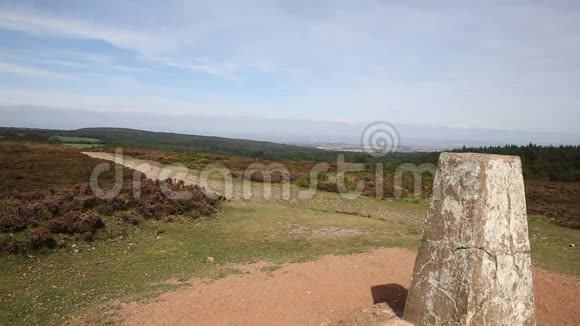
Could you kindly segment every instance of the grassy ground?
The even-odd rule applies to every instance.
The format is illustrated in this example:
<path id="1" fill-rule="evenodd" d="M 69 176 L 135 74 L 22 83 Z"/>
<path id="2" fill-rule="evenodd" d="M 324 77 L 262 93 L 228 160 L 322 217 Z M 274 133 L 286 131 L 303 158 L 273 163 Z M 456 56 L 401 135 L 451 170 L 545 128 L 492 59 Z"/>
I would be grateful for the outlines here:
<path id="1" fill-rule="evenodd" d="M 534 217 L 529 220 L 529 234 L 532 250 L 532 259 L 534 264 L 580 277 L 580 231 L 554 225 L 542 218 Z"/>
<path id="2" fill-rule="evenodd" d="M 221 277 L 237 271 L 230 264 L 268 261 L 277 266 L 283 263 L 310 260 L 324 254 L 346 254 L 363 251 L 377 247 L 402 247 L 415 250 L 420 236 L 416 223 L 405 223 L 326 211 L 324 207 L 299 208 L 288 204 L 240 201 L 226 204 L 218 218 L 192 222 L 174 222 L 170 223 L 149 221 L 135 227 L 127 227 L 127 236 L 106 242 L 96 243 L 79 242 L 76 246 L 38 257 L 16 256 L 0 256 L 0 306 L 0 319 L 5 324 L 35 324 L 58 323 L 73 315 L 81 315 L 101 304 L 117 300 L 145 299 L 184 284 L 193 277 Z M 580 276 L 579 231 L 559 227 L 533 218 L 529 224 L 535 264 Z M 386 210 L 406 211 L 417 220 L 424 214 L 426 206 L 423 202 L 376 201 L 371 204 Z M 156 234 L 161 228 L 164 232 L 158 240 Z M 214 257 L 215 263 L 207 263 L 207 257 Z M 569 247 L 570 242 L 577 244 L 575 248 Z"/>
<path id="3" fill-rule="evenodd" d="M 67 146 L 72 147 L 78 149 L 89 149 L 96 148 L 104 146 L 102 141 L 100 139 L 84 137 L 59 136 L 55 137 L 61 141 L 61 142 Z"/>
<path id="4" fill-rule="evenodd" d="M 65 143 L 64 145 L 72 147 L 78 149 L 87 149 L 98 148 L 103 146 L 105 145 L 99 144 L 80 143 Z"/>
<path id="5" fill-rule="evenodd" d="M 80 242 L 75 246 L 47 255 L 31 258 L 24 256 L 0 256 L 0 306 L 0 319 L 5 324 L 36 324 L 55 323 L 96 304 L 119 298 L 126 299 L 145 298 L 176 286 L 165 282 L 169 279 L 185 281 L 193 277 L 218 277 L 234 271 L 225 266 L 231 263 L 245 263 L 264 260 L 277 264 L 308 260 L 324 254 L 344 254 L 363 251 L 375 247 L 392 246 L 414 248 L 417 242 L 418 234 L 416 228 L 401 224 L 351 215 L 325 212 L 302 208 L 291 208 L 278 204 L 236 202 L 226 206 L 218 218 L 196 222 L 180 223 L 149 222 L 129 229 L 127 238 L 101 243 Z M 156 231 L 160 227 L 165 231 L 157 240 Z M 211 256 L 216 260 L 212 265 L 206 261 Z"/>

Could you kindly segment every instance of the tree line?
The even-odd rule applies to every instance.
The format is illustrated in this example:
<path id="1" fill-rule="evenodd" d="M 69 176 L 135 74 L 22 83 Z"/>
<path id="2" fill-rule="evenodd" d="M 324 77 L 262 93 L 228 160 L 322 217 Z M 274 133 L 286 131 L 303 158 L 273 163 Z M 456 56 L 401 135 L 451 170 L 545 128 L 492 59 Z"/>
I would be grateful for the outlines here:
<path id="1" fill-rule="evenodd" d="M 510 145 L 500 146 L 468 147 L 452 150 L 455 152 L 469 152 L 519 156 L 522 161 L 524 175 L 526 179 L 530 179 L 552 181 L 580 181 L 580 146 L 574 146 L 570 145 L 564 146 L 541 146 L 530 143 L 529 145 L 523 146 Z"/>

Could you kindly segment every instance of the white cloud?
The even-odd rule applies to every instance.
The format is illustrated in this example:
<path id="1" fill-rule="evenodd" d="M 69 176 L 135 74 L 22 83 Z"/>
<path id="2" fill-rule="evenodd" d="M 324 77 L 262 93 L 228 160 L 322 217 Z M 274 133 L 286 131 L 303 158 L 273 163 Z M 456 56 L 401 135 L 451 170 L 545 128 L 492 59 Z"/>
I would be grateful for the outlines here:
<path id="1" fill-rule="evenodd" d="M 13 60 L 22 60 L 24 57 L 28 62 L 59 66 L 85 70 L 101 70 L 123 72 L 130 73 L 143 71 L 146 69 L 141 66 L 129 65 L 121 63 L 113 56 L 99 53 L 90 53 L 75 51 L 70 51 L 55 50 L 46 52 L 28 51 L 15 51 L 10 55 L 6 55 Z"/>
<path id="2" fill-rule="evenodd" d="M 58 17 L 35 12 L 28 12 L 25 10 L 13 8 L 3 8 L 0 11 L 0 27 L 6 29 L 18 31 L 38 35 L 71 38 L 101 40 L 121 48 L 132 49 L 146 46 L 151 37 L 135 31 L 98 24 L 95 24 L 72 18 L 64 17 Z"/>
<path id="3" fill-rule="evenodd" d="M 239 82 L 243 81 L 239 74 L 241 68 L 229 62 L 223 63 L 212 63 L 207 60 L 197 59 L 192 60 L 189 62 L 180 62 L 173 58 L 162 57 L 156 56 L 158 57 L 149 57 L 145 60 L 149 62 L 156 63 L 170 67 L 184 69 L 196 72 L 200 72 L 233 81 Z"/>
<path id="4" fill-rule="evenodd" d="M 240 108 L 227 100 L 207 96 L 186 100 L 169 99 L 152 94 L 145 93 L 138 97 L 71 93 L 64 91 L 49 91 L 20 88 L 2 88 L 0 92 L 0 106 L 33 106 L 69 109 L 79 109 L 110 113 L 117 112 L 160 112 L 160 108 L 172 108 L 162 112 L 168 115 L 189 113 L 202 114 L 213 113 L 240 114 Z"/>
<path id="5" fill-rule="evenodd" d="M 45 78 L 70 79 L 70 76 L 69 76 L 52 71 L 38 68 L 23 66 L 7 62 L 0 62 L 0 72 L 2 73 L 22 75 L 34 77 Z"/>

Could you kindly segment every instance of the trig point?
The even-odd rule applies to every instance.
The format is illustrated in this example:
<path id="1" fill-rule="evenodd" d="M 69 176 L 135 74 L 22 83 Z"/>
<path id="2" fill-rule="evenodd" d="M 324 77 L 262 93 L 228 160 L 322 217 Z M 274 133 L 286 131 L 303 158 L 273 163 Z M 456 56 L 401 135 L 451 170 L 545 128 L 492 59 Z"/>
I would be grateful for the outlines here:
<path id="1" fill-rule="evenodd" d="M 463 153 L 441 153 L 434 183 L 434 188 L 414 269 L 412 282 L 403 318 L 416 325 L 535 325 L 532 274 L 524 186 L 520 157 Z"/>

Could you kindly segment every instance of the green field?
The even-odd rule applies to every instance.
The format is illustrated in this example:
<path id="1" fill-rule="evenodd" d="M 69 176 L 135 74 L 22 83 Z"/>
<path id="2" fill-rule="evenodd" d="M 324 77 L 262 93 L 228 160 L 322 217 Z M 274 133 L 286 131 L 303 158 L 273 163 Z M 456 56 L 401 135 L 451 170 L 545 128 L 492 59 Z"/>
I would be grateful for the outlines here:
<path id="1" fill-rule="evenodd" d="M 96 148 L 104 146 L 102 140 L 94 138 L 84 137 L 62 136 L 56 136 L 57 139 L 66 145 L 72 147 L 76 149 L 89 149 Z"/>
<path id="2" fill-rule="evenodd" d="M 534 264 L 570 274 L 580 277 L 580 231 L 554 225 L 541 218 L 532 217 L 529 221 L 529 234 L 532 252 L 532 257 Z"/>
<path id="3" fill-rule="evenodd" d="M 344 254 L 363 251 L 371 248 L 392 246 L 413 248 L 417 245 L 418 235 L 415 227 L 402 224 L 344 214 L 330 213 L 309 209 L 289 208 L 280 204 L 236 202 L 225 206 L 217 218 L 194 222 L 178 222 L 168 223 L 149 221 L 137 227 L 127 227 L 125 238 L 107 242 L 79 242 L 75 248 L 69 247 L 48 255 L 30 258 L 26 256 L 1 256 L 3 263 L 0 267 L 0 282 L 1 302 L 0 319 L 7 323 L 44 323 L 62 318 L 113 299 L 125 299 L 146 298 L 175 286 L 164 283 L 170 279 L 185 281 L 193 277 L 219 277 L 236 271 L 228 267 L 228 263 L 246 263 L 264 260 L 277 265 L 287 262 L 306 261 L 325 254 Z M 355 235 L 347 237 L 332 235 L 337 230 L 348 230 Z M 207 264 L 206 259 L 210 256 L 215 258 L 215 264 Z M 316 230 L 323 230 L 324 236 L 312 236 Z M 158 240 L 156 236 L 157 228 L 165 231 Z"/>
<path id="4" fill-rule="evenodd" d="M 64 143 L 79 144 L 99 144 L 103 142 L 100 139 L 84 137 L 61 136 L 60 136 L 56 136 L 57 139 Z"/>

